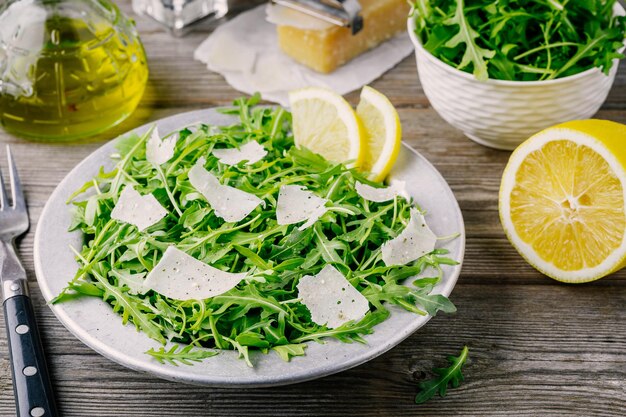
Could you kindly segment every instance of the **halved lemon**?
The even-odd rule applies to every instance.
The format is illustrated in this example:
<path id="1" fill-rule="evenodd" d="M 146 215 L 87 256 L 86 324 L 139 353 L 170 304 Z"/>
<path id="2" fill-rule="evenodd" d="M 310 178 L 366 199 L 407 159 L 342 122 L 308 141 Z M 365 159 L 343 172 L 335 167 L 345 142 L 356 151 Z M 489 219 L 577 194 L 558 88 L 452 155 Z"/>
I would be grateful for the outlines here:
<path id="1" fill-rule="evenodd" d="M 361 124 L 350 104 L 341 96 L 327 89 L 311 87 L 293 91 L 289 93 L 293 124 L 294 143 L 299 147 L 305 147 L 323 156 L 330 161 L 346 163 L 350 161 L 357 167 L 361 164 L 363 157 L 363 134 Z"/>
<path id="2" fill-rule="evenodd" d="M 356 112 L 364 127 L 366 145 L 362 170 L 372 173 L 370 178 L 375 181 L 382 181 L 390 171 L 394 164 L 400 151 L 402 134 L 399 116 L 395 108 L 386 96 L 369 86 L 365 86 L 361 92 L 361 99 L 357 107 Z"/>
<path id="3" fill-rule="evenodd" d="M 603 120 L 584 120 L 568 122 L 545 130 L 535 135 L 518 147 L 511 157 L 503 175 L 500 191 L 499 208 L 501 221 L 508 238 L 523 257 L 539 271 L 559 281 L 574 283 L 586 282 L 601 278 L 626 266 L 626 125 Z"/>

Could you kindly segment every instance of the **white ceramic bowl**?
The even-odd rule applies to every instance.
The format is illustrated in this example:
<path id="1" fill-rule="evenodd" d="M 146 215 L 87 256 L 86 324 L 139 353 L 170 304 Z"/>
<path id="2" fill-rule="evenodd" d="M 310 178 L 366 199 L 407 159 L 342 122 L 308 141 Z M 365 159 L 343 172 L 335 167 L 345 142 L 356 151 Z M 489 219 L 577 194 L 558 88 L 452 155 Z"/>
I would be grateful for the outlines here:
<path id="1" fill-rule="evenodd" d="M 418 73 L 423 89 L 431 104 L 441 117 L 476 142 L 497 149 L 512 150 L 533 134 L 543 129 L 568 120 L 587 119 L 594 115 L 604 102 L 614 81 L 618 66 L 618 59 L 614 61 L 607 77 L 598 67 L 564 78 L 542 81 L 510 81 L 490 79 L 483 81 L 478 80 L 471 74 L 457 69 L 443 62 L 424 49 L 415 32 L 415 18 L 410 16 L 408 20 L 408 31 L 415 47 Z M 616 15 L 626 15 L 625 9 L 617 2 L 614 9 Z"/>

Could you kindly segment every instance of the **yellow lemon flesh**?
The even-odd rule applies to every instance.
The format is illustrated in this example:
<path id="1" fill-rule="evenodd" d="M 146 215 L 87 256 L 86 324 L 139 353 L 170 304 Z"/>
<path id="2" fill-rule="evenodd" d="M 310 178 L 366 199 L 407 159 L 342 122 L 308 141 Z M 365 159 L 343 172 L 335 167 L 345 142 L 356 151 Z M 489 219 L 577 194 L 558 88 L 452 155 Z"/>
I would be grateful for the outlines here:
<path id="1" fill-rule="evenodd" d="M 365 130 L 365 149 L 362 170 L 372 173 L 370 179 L 374 181 L 382 181 L 390 171 L 396 161 L 401 145 L 402 134 L 400 120 L 396 110 L 386 96 L 371 87 L 365 86 L 361 93 L 361 99 L 357 107 L 356 112 Z"/>
<path id="2" fill-rule="evenodd" d="M 564 123 L 538 133 L 519 146 L 512 155 L 504 172 L 500 189 L 499 208 L 501 221 L 508 238 L 522 256 L 539 271 L 559 281 L 574 283 L 586 282 L 601 278 L 626 266 L 626 125 L 603 120 L 585 120 Z"/>
<path id="3" fill-rule="evenodd" d="M 289 93 L 289 97 L 292 115 L 294 140 L 297 147 L 304 147 L 323 156 L 327 159 L 334 162 L 348 163 L 357 166 L 361 164 L 363 157 L 363 133 L 361 124 L 350 104 L 341 96 L 329 90 L 311 87 L 293 91 Z"/>

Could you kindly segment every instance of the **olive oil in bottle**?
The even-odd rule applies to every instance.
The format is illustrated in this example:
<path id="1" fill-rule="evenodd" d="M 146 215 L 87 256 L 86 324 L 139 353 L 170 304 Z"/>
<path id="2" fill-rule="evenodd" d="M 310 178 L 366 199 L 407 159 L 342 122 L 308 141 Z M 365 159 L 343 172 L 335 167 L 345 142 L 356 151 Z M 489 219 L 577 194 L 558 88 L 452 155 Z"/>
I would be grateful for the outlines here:
<path id="1" fill-rule="evenodd" d="M 103 131 L 119 123 L 132 113 L 142 97 L 148 77 L 148 70 L 143 47 L 131 24 L 114 5 L 103 0 L 38 0 L 20 1 L 10 2 L 0 14 L 0 123 L 9 131 L 21 136 L 43 139 L 68 140 L 89 136 Z"/>

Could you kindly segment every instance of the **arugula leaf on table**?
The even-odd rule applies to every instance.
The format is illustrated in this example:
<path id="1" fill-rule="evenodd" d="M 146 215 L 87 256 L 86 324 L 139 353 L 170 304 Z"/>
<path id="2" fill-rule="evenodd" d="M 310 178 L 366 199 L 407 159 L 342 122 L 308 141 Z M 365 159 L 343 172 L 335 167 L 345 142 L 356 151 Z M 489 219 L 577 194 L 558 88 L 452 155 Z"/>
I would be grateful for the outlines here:
<path id="1" fill-rule="evenodd" d="M 420 404 L 432 399 L 437 393 L 443 398 L 446 394 L 448 387 L 457 388 L 464 379 L 462 369 L 465 364 L 468 357 L 469 351 L 468 347 L 464 346 L 458 357 L 450 356 L 446 359 L 452 364 L 446 368 L 436 368 L 432 371 L 439 376 L 429 380 L 418 383 L 419 391 L 415 398 L 416 404 Z"/>

